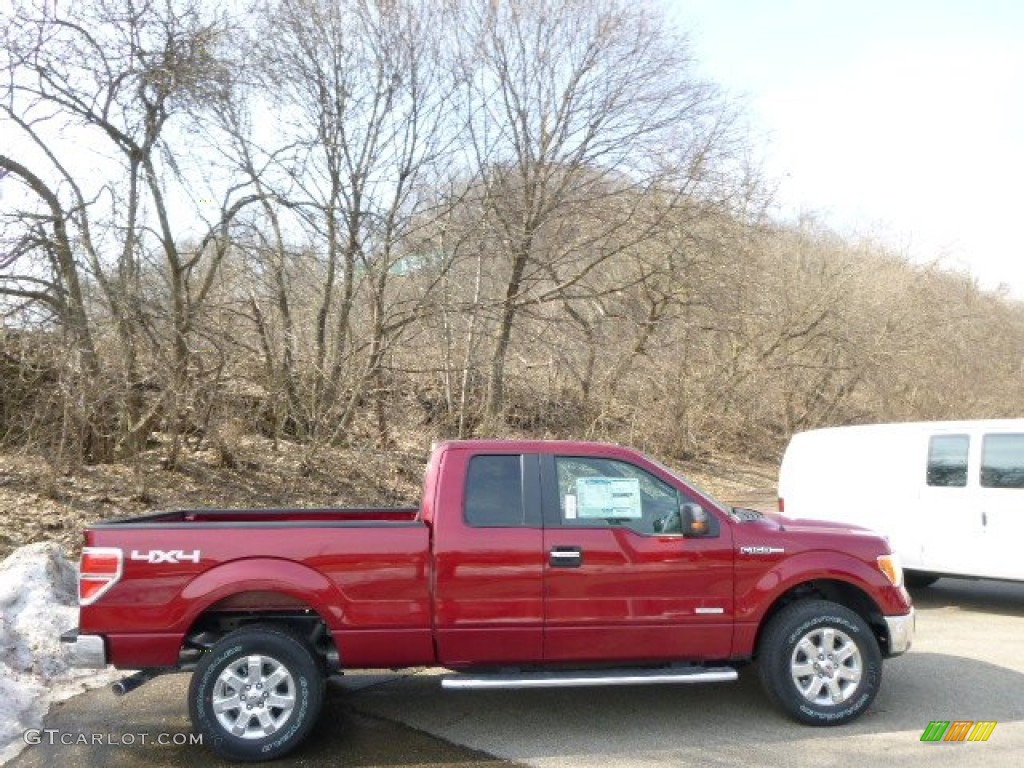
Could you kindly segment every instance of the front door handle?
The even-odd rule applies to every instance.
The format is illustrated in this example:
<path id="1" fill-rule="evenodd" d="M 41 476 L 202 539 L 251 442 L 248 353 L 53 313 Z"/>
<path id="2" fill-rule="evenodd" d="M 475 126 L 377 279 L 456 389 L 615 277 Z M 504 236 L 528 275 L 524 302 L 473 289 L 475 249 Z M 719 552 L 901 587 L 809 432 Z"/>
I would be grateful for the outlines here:
<path id="1" fill-rule="evenodd" d="M 577 546 L 558 546 L 551 549 L 549 563 L 551 567 L 573 568 L 577 568 L 581 566 L 583 562 L 583 556 L 582 549 Z"/>

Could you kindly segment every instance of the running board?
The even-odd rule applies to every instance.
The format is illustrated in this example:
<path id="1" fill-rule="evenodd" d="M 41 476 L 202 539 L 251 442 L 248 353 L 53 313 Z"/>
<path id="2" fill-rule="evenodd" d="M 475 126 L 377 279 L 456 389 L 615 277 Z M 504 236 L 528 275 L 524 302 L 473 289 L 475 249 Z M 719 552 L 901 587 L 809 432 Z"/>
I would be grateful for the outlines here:
<path id="1" fill-rule="evenodd" d="M 725 682 L 739 679 L 736 669 L 729 667 L 676 667 L 663 669 L 617 669 L 574 671 L 555 671 L 473 675 L 463 674 L 444 677 L 441 682 L 443 689 L 507 689 L 530 688 L 581 687 L 603 686 Z"/>

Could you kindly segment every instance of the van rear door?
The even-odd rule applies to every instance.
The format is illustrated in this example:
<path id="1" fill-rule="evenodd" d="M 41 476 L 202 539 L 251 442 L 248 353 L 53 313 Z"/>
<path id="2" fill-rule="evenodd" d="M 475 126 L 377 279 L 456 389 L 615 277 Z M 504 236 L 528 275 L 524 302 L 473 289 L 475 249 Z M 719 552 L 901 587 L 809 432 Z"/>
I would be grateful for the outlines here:
<path id="1" fill-rule="evenodd" d="M 928 438 L 928 458 L 926 482 L 921 494 L 923 521 L 921 536 L 924 569 L 936 572 L 980 577 L 1024 580 L 1024 561 L 1020 556 L 1019 547 L 1024 538 L 1024 433 L 975 429 L 946 433 L 931 433 Z"/>
<path id="2" fill-rule="evenodd" d="M 982 436 L 978 496 L 982 533 L 981 537 L 983 561 L 979 566 L 988 577 L 1024 580 L 1024 561 L 1021 557 L 1020 548 L 1024 538 L 1024 433 L 988 433 Z"/>
<path id="3" fill-rule="evenodd" d="M 918 476 L 923 480 L 916 522 L 922 569 L 938 573 L 971 574 L 979 567 L 978 559 L 983 548 L 981 520 L 978 508 L 977 455 L 977 437 L 964 430 L 949 432 L 924 432 L 924 444 L 919 447 L 918 456 L 928 456 Z M 905 565 L 913 568 L 918 565 L 913 553 L 907 552 Z"/>

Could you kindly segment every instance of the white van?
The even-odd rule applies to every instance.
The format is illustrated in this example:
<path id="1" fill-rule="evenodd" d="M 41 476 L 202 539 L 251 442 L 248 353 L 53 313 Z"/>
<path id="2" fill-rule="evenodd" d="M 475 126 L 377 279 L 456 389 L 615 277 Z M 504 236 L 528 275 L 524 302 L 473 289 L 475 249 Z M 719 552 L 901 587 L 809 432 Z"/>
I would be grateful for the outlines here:
<path id="1" fill-rule="evenodd" d="M 778 484 L 780 511 L 791 517 L 830 520 L 864 526 L 885 534 L 901 558 L 910 586 L 926 586 L 941 575 L 1024 580 L 1024 419 L 862 425 L 814 430 L 794 435 L 783 457 Z"/>

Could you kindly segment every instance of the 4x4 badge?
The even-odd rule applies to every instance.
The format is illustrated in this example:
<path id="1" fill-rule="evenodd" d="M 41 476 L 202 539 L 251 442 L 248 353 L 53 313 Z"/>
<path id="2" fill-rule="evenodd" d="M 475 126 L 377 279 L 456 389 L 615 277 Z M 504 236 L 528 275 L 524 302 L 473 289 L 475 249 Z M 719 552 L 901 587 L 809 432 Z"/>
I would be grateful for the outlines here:
<path id="1" fill-rule="evenodd" d="M 200 561 L 200 550 L 194 550 L 187 552 L 180 550 L 171 550 L 167 551 L 157 550 L 152 550 L 145 552 L 140 552 L 133 549 L 129 558 L 134 561 L 143 561 L 153 564 L 159 564 L 163 563 L 176 564 L 184 561 L 188 561 L 198 564 Z"/>

